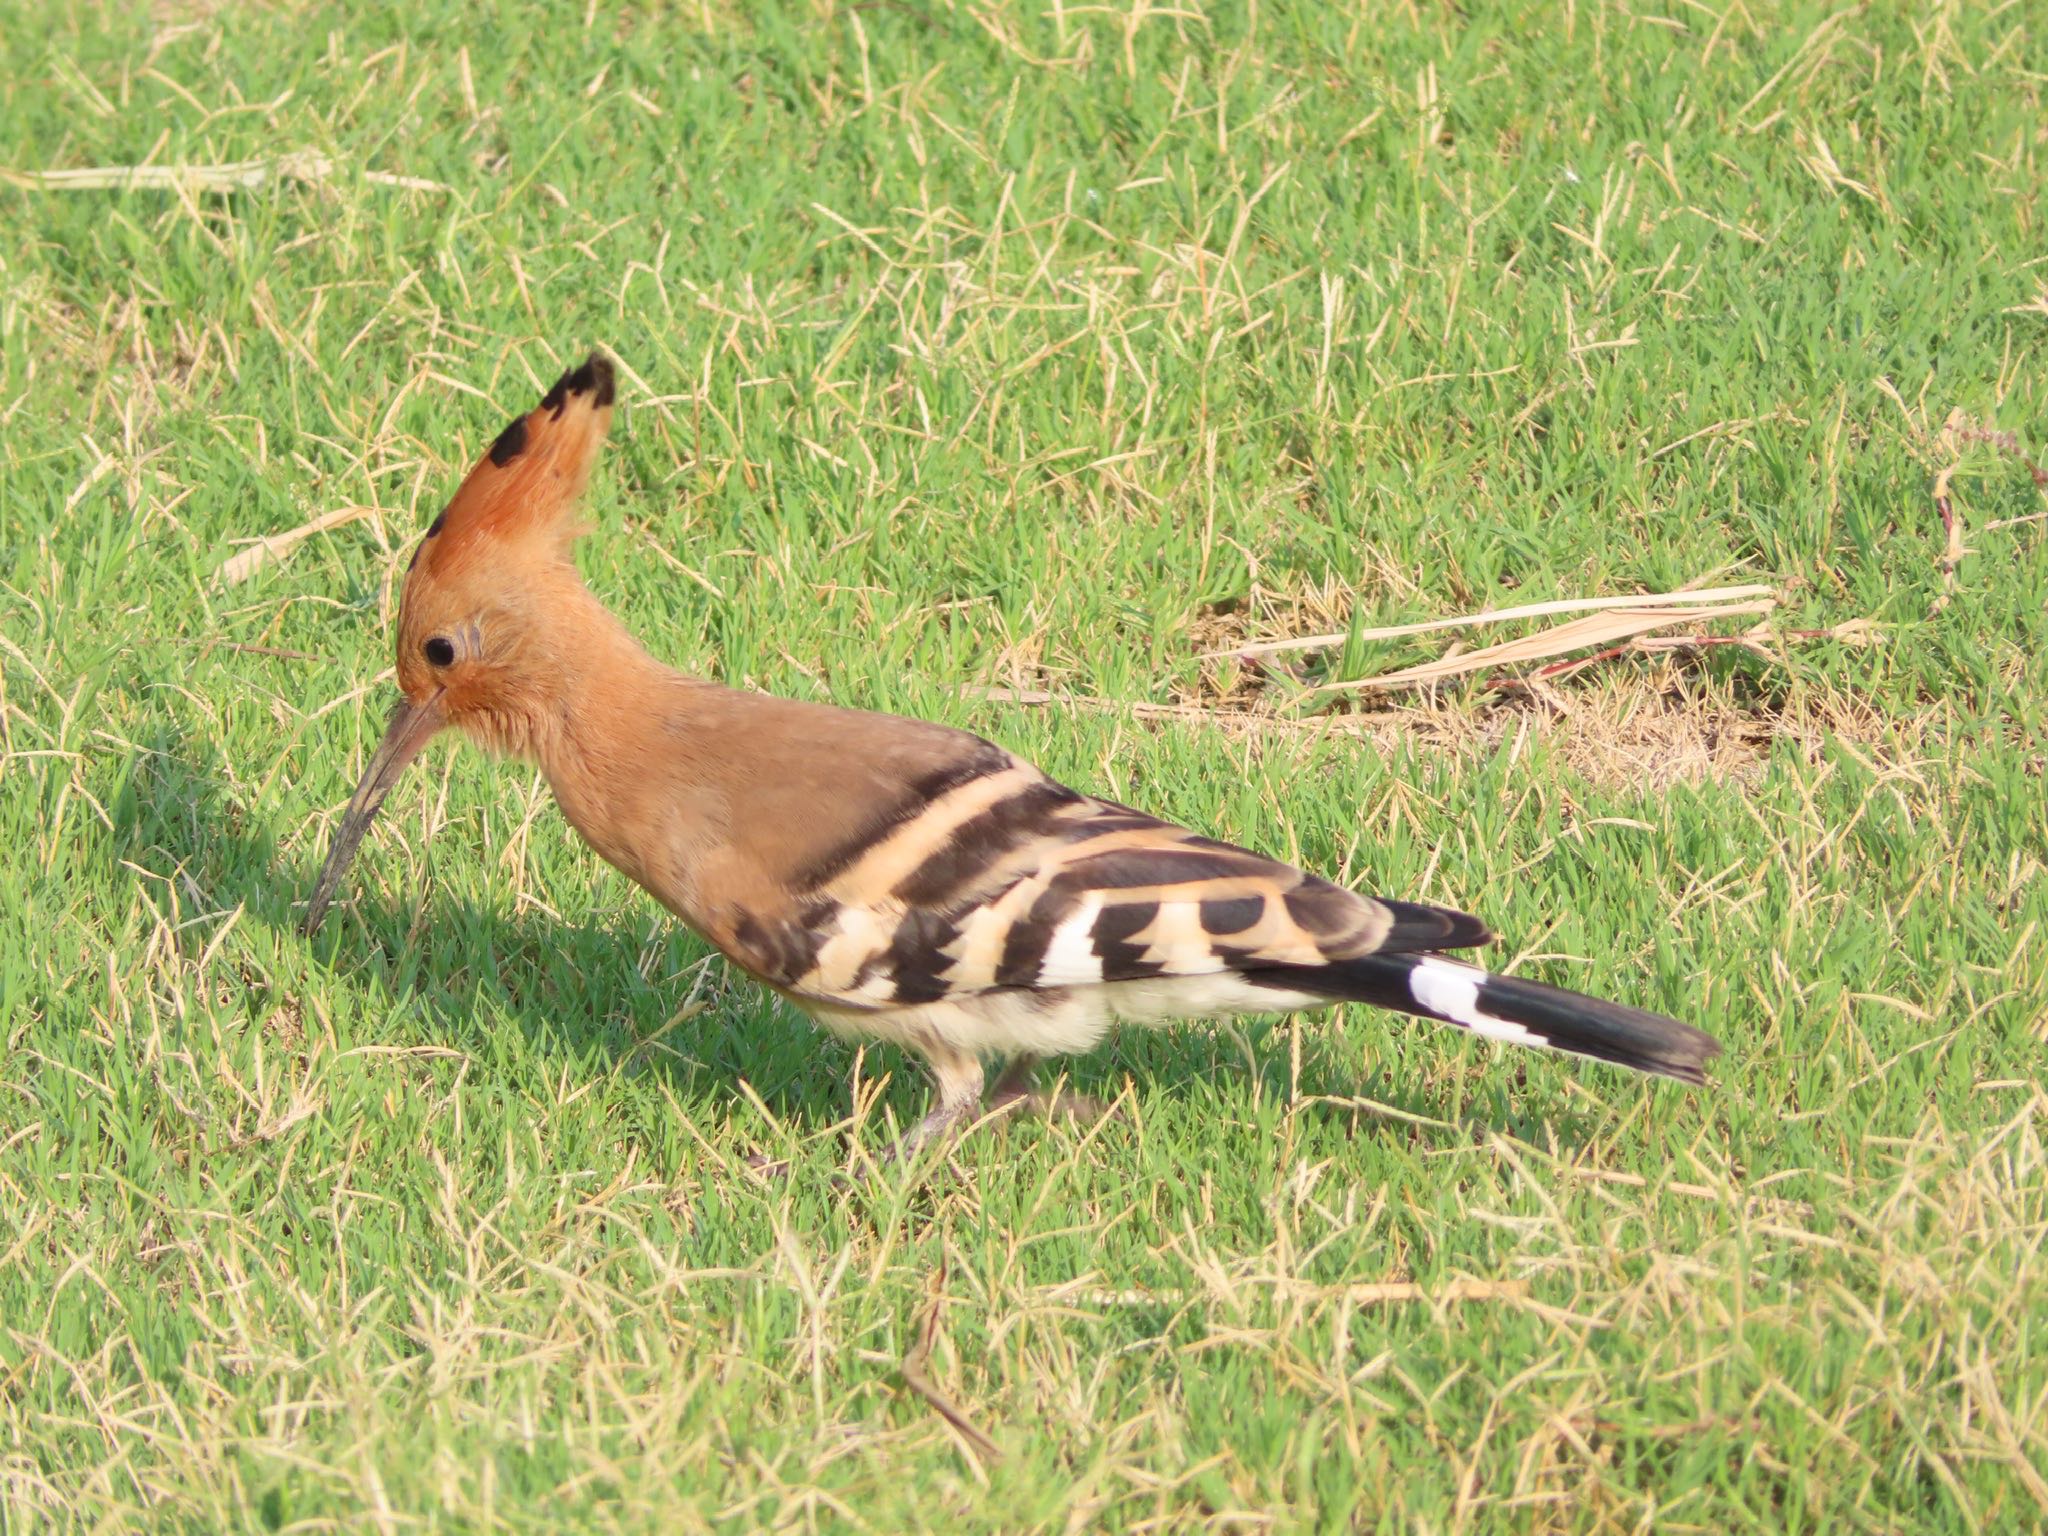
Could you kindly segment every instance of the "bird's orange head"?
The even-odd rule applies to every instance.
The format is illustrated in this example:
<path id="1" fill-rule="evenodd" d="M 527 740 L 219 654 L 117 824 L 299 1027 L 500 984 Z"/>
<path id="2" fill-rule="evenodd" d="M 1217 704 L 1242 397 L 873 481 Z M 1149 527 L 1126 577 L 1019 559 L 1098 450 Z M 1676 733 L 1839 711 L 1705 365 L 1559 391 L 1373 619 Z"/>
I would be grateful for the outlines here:
<path id="1" fill-rule="evenodd" d="M 512 421 L 475 465 L 413 552 L 399 608 L 395 664 L 401 699 L 338 829 L 309 906 L 305 929 L 317 929 L 339 880 L 386 795 L 421 749 L 445 727 L 455 726 L 498 751 L 527 752 L 562 668 L 559 648 L 573 642 L 584 591 L 570 552 L 577 532 L 576 507 L 611 421 L 615 377 L 610 360 L 596 353 L 557 380 L 534 410 Z"/>

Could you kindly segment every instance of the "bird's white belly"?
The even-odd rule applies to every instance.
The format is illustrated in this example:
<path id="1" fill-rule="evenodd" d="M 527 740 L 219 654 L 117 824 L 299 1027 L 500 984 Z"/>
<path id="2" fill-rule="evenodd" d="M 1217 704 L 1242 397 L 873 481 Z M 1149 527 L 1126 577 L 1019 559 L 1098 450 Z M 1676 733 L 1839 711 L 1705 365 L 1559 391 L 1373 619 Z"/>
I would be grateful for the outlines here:
<path id="1" fill-rule="evenodd" d="M 1081 1054 L 1095 1047 L 1116 1023 L 1155 1024 L 1178 1018 L 1213 1017 L 1246 1013 L 1274 1013 L 1330 1006 L 1330 999 L 1256 986 L 1228 972 L 1197 976 L 1167 976 L 1086 987 L 996 990 L 922 1004 L 873 1010 L 848 1009 L 809 999 L 792 999 L 823 1027 L 844 1037 L 880 1039 L 922 1051 L 938 1046 L 989 1058 L 1027 1052 L 1043 1056 Z"/>

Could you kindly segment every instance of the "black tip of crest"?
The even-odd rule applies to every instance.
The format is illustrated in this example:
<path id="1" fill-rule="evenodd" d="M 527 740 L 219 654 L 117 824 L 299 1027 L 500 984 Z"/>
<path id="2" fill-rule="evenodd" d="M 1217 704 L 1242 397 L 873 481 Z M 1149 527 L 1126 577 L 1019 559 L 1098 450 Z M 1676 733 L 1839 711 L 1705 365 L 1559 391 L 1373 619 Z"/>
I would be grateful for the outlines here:
<path id="1" fill-rule="evenodd" d="M 580 366 L 563 374 L 549 390 L 540 403 L 541 408 L 551 410 L 559 419 L 571 395 L 591 394 L 593 407 L 609 406 L 615 398 L 615 377 L 612 362 L 600 353 L 593 352 Z"/>

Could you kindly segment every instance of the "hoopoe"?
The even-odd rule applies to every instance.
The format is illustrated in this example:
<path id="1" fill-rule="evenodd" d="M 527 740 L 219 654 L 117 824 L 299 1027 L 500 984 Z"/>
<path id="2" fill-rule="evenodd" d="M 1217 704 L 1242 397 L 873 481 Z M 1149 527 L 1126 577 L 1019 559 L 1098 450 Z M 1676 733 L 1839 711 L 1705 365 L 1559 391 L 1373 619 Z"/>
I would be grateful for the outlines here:
<path id="1" fill-rule="evenodd" d="M 831 1031 L 892 1041 L 922 1055 L 936 1079 L 936 1107 L 891 1150 L 899 1157 L 971 1120 L 983 1104 L 985 1059 L 1007 1057 L 988 1110 L 1026 1103 L 1039 1058 L 1088 1051 L 1116 1023 L 1371 1003 L 1518 1045 L 1548 1047 L 1698 1084 L 1720 1046 L 1706 1032 L 1655 1013 L 1488 971 L 1444 954 L 1490 941 L 1485 923 L 1458 910 L 1363 895 L 1275 860 L 1061 784 L 999 746 L 964 731 L 917 720 L 745 692 L 681 674 L 654 659 L 584 585 L 571 558 L 576 506 L 613 415 L 613 367 L 594 354 L 497 437 L 413 552 L 397 623 L 396 676 L 402 695 L 335 835 L 304 920 L 313 933 L 376 812 L 408 763 L 449 726 L 494 752 L 537 762 L 568 820 L 592 847 L 750 975 Z"/>

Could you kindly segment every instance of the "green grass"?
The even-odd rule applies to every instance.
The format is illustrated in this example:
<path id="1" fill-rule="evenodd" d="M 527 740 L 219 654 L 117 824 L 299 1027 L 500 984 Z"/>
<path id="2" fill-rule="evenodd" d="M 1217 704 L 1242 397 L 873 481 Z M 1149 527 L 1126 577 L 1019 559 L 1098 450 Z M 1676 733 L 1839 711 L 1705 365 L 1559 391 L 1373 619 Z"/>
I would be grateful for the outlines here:
<path id="1" fill-rule="evenodd" d="M 2048 25 L 2030 5 L 1335 6 L 733 5 L 94 7 L 11 0 L 0 11 L 0 166 L 17 171 L 328 155 L 329 174 L 235 191 L 0 189 L 0 1529 L 1177 1529 L 2015 1531 L 2048 1525 L 2048 1159 L 2044 1159 L 2048 504 L 2024 460 L 2048 448 Z M 1120 1122 L 987 1131 L 937 1165 L 848 1191 L 831 1176 L 925 1104 L 913 1062 L 827 1040 L 728 971 L 573 839 L 531 770 L 448 749 L 401 789 L 350 878 L 351 907 L 308 943 L 293 918 L 383 713 L 392 607 L 409 544 L 503 421 L 592 343 L 627 370 L 583 568 L 659 655 L 738 684 L 938 717 L 994 736 L 1064 777 L 1374 887 L 1479 910 L 1523 969 L 1690 1017 L 1728 1046 L 1706 1092 L 1484 1046 L 1364 1011 L 1130 1034 L 1068 1068 L 1073 1086 L 1122 1097 Z M 1238 640 L 1417 621 L 1549 598 L 1658 590 L 1710 577 L 1772 584 L 1777 653 L 1626 654 L 1521 690 L 1472 679 L 1364 714 L 1300 688 L 1439 655 L 1444 635 L 1296 657 L 1290 673 L 1201 659 Z M 1002 1450 L 981 1459 L 904 1382 L 901 1362 L 938 1297 L 931 1377 Z M 247 539 L 363 508 L 240 584 L 212 580 Z M 1942 476 L 1967 550 L 1951 569 L 1934 492 Z M 793 1158 L 785 1183 L 748 1176 L 753 1151 Z"/>

